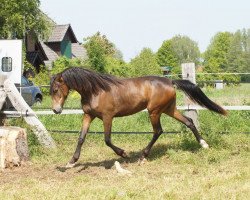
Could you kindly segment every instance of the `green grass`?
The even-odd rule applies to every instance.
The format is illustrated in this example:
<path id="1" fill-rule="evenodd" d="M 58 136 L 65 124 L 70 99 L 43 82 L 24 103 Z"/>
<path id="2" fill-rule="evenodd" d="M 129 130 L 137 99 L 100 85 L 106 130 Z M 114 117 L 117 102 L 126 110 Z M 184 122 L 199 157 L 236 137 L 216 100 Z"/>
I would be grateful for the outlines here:
<path id="1" fill-rule="evenodd" d="M 10 170 L 0 173 L 0 199 L 248 199 L 250 186 L 249 179 L 249 135 L 239 134 L 222 135 L 220 139 L 223 145 L 213 147 L 208 150 L 203 150 L 198 147 L 194 149 L 190 145 L 190 140 L 193 144 L 193 138 L 189 135 L 164 135 L 158 140 L 151 153 L 148 163 L 142 166 L 137 166 L 137 160 L 140 154 L 140 150 L 147 144 L 150 138 L 148 135 L 136 135 L 126 136 L 113 135 L 113 142 L 117 145 L 122 147 L 128 151 L 130 157 L 127 162 L 114 154 L 104 143 L 102 135 L 89 135 L 84 145 L 82 154 L 78 164 L 75 168 L 65 171 L 60 171 L 60 167 L 64 165 L 72 155 L 77 137 L 76 133 L 72 135 L 67 134 L 63 135 L 53 134 L 58 146 L 57 150 L 50 151 L 40 148 L 32 158 L 32 165 Z M 120 161 L 123 167 L 133 172 L 132 176 L 122 176 L 117 174 L 113 166 L 115 160 Z"/>
<path id="2" fill-rule="evenodd" d="M 0 172 L 0 199 L 248 199 L 250 192 L 250 182 L 249 165 L 250 161 L 249 148 L 250 141 L 249 134 L 244 134 L 239 132 L 250 132 L 250 112 L 231 112 L 227 118 L 215 115 L 208 111 L 199 112 L 201 132 L 211 148 L 207 150 L 202 150 L 195 140 L 193 135 L 182 126 L 168 117 L 163 117 L 162 123 L 165 130 L 171 130 L 175 128 L 183 131 L 179 134 L 171 135 L 162 135 L 153 148 L 147 163 L 140 167 L 137 162 L 142 150 L 152 138 L 151 134 L 142 135 L 132 135 L 116 134 L 112 135 L 113 143 L 127 151 L 130 157 L 127 161 L 115 155 L 112 150 L 105 145 L 103 134 L 89 134 L 85 141 L 79 163 L 75 168 L 65 171 L 61 169 L 71 157 L 75 149 L 78 134 L 51 133 L 57 144 L 57 149 L 53 150 L 44 149 L 38 143 L 28 126 L 30 152 L 32 165 L 24 166 Z M 114 122 L 114 131 L 133 131 L 137 130 L 152 131 L 146 113 L 140 113 L 126 118 L 117 118 Z M 81 117 L 72 115 L 39 117 L 47 128 L 55 128 L 55 124 L 58 129 L 79 129 L 81 125 Z M 117 173 L 113 166 L 116 160 L 120 161 L 123 167 L 133 172 L 132 176 L 122 176 Z M 102 123 L 96 119 L 90 129 L 97 131 L 102 130 Z M 21 126 L 25 126 L 24 121 L 20 119 L 12 123 L 17 123 Z"/>
<path id="3" fill-rule="evenodd" d="M 0 173 L 0 199 L 58 199 L 62 200 L 75 199 L 166 199 L 249 199 L 250 193 L 250 173 L 249 169 L 250 157 L 249 149 L 250 139 L 249 135 L 250 129 L 250 111 L 230 111 L 228 117 L 223 117 L 205 110 L 199 112 L 199 119 L 201 134 L 210 146 L 207 150 L 201 149 L 191 132 L 175 120 L 163 115 L 161 121 L 165 131 L 179 130 L 181 133 L 172 135 L 166 134 L 162 135 L 153 147 L 147 163 L 141 166 L 137 164 L 142 149 L 147 145 L 151 138 L 152 134 L 136 135 L 112 134 L 112 140 L 114 144 L 126 150 L 130 158 L 126 160 L 117 156 L 104 142 L 104 136 L 100 134 L 88 134 L 82 149 L 82 153 L 78 165 L 74 168 L 66 171 L 62 168 L 70 159 L 75 149 L 78 134 L 56 133 L 51 133 L 57 145 L 57 149 L 52 150 L 41 147 L 30 129 L 22 119 L 9 120 L 8 124 L 17 125 L 27 128 L 31 163 L 20 167 L 6 170 Z M 115 118 L 113 125 L 113 131 L 153 131 L 146 112 L 142 112 L 135 115 L 122 118 Z M 66 130 L 80 130 L 82 119 L 81 115 L 53 115 L 38 117 L 43 122 L 47 129 Z M 132 176 L 122 176 L 117 173 L 113 165 L 117 159 L 122 166 L 132 172 Z M 96 118 L 91 125 L 90 131 L 103 131 L 102 122 Z M 211 91 L 212 98 L 223 95 L 223 91 Z M 68 105 L 73 105 L 77 100 L 74 96 L 69 99 Z M 243 98 L 248 99 L 250 93 L 245 93 Z M 240 88 L 233 88 L 236 94 Z M 211 92 L 207 88 L 206 92 Z"/>
<path id="4" fill-rule="evenodd" d="M 250 105 L 250 84 L 248 83 L 243 83 L 237 86 L 229 86 L 223 87 L 225 88 L 221 90 L 217 90 L 213 88 L 207 87 L 209 88 L 204 88 L 203 90 L 209 98 L 218 103 L 225 106 L 230 105 L 239 105 L 237 106 L 244 105 Z"/>

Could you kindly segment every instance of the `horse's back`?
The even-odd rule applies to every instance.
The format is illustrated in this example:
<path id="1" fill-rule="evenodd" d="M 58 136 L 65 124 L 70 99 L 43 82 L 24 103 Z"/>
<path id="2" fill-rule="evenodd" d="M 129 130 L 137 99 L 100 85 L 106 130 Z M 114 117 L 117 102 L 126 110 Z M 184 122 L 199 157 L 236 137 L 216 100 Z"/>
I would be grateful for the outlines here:
<path id="1" fill-rule="evenodd" d="M 159 112 L 163 111 L 171 104 L 175 102 L 176 98 L 176 92 L 174 88 L 171 80 L 167 78 L 163 77 L 147 76 L 148 77 L 143 77 L 146 82 L 148 82 L 149 86 L 148 95 L 147 108 L 149 112 L 155 112 L 153 111 Z"/>
<path id="2" fill-rule="evenodd" d="M 169 101 L 175 100 L 175 91 L 171 80 L 163 77 L 151 76 L 147 76 L 145 77 L 131 78 L 125 79 L 121 79 L 119 85 L 113 85 L 108 92 L 104 91 L 98 95 L 92 98 L 90 107 L 95 114 L 99 117 L 103 117 L 103 115 L 108 115 L 111 117 L 127 116 L 138 112 L 144 109 L 148 109 L 150 112 L 154 110 L 163 110 L 169 103 Z"/>
<path id="3" fill-rule="evenodd" d="M 144 97 L 151 98 L 156 95 L 164 95 L 161 93 L 167 93 L 175 91 L 173 87 L 172 81 L 169 79 L 164 77 L 152 76 L 143 76 L 145 77 L 132 78 L 128 79 L 124 79 L 122 83 L 123 87 L 127 88 L 126 91 L 128 93 L 135 93 L 138 95 L 143 95 Z"/>
<path id="4" fill-rule="evenodd" d="M 164 77 L 150 76 L 141 77 L 126 79 L 122 80 L 122 86 L 118 89 L 119 91 L 117 95 L 115 93 L 118 104 L 122 104 L 123 109 L 127 114 L 132 114 L 144 109 L 153 110 L 158 107 L 159 108 L 163 108 L 170 101 L 175 97 L 175 91 L 172 84 L 172 81 Z M 122 115 L 123 112 L 119 113 Z"/>

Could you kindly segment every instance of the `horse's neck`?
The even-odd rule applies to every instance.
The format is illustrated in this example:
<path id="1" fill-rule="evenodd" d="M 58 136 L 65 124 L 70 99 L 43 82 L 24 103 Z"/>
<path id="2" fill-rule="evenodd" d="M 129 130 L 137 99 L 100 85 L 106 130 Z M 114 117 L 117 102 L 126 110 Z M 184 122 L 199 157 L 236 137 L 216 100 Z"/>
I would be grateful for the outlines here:
<path id="1" fill-rule="evenodd" d="M 92 98 L 92 94 L 93 95 L 91 92 L 83 91 L 79 91 L 75 89 L 73 90 L 77 91 L 81 96 L 81 103 L 84 104 L 89 104 Z"/>

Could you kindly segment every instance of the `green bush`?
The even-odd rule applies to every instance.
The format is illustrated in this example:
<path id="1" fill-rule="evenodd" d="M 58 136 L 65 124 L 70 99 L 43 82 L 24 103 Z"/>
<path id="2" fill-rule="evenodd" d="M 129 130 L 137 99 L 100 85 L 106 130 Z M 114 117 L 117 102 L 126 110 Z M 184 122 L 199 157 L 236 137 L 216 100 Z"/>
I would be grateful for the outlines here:
<path id="1" fill-rule="evenodd" d="M 197 74 L 196 77 L 196 81 L 199 82 L 199 86 L 203 87 L 204 86 L 212 86 L 214 85 L 216 80 L 221 80 L 229 85 L 236 85 L 240 83 L 241 79 L 240 75 L 228 74 Z"/>
<path id="2" fill-rule="evenodd" d="M 85 65 L 87 65 L 87 61 L 77 58 L 70 59 L 63 56 L 64 57 L 61 57 L 54 61 L 52 67 L 51 74 L 56 74 L 61 72 L 67 68 L 70 67 L 82 67 L 84 66 L 86 68 L 91 68 Z"/>
<path id="3" fill-rule="evenodd" d="M 49 94 L 49 90 L 48 87 L 44 87 L 50 84 L 50 74 L 48 70 L 43 66 L 41 66 L 40 72 L 37 74 L 36 74 L 34 78 L 30 78 L 34 84 L 40 86 L 40 88 L 42 92 L 44 95 L 48 95 Z"/>

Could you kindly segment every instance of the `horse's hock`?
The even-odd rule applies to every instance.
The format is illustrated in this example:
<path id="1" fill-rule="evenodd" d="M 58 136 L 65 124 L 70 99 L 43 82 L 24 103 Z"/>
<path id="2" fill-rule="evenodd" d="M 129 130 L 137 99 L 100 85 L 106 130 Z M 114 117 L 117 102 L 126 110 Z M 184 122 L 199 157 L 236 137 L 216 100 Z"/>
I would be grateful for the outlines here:
<path id="1" fill-rule="evenodd" d="M 24 162 L 28 160 L 29 160 L 29 154 L 27 140 L 27 135 L 25 129 L 19 127 L 15 127 L 11 126 L 12 127 L 0 127 L 0 169 L 6 168 L 8 167 L 19 166 Z"/>

